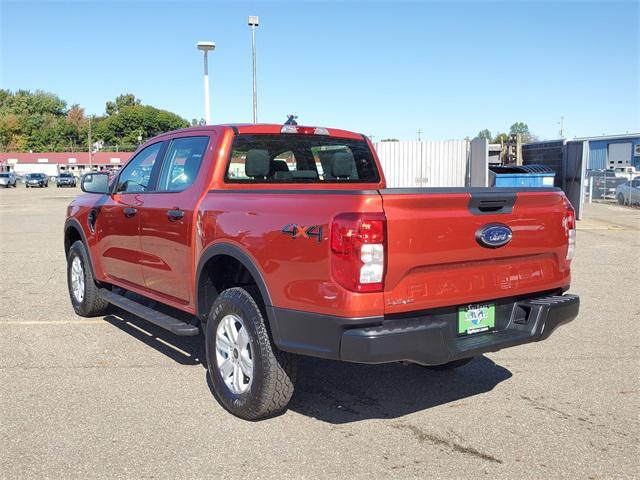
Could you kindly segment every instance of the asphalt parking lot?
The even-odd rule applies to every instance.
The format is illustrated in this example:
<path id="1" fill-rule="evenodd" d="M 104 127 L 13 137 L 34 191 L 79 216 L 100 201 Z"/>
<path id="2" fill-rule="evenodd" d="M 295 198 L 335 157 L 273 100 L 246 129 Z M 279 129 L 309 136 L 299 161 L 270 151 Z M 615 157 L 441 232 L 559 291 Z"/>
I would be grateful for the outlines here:
<path id="1" fill-rule="evenodd" d="M 354 478 L 585 478 L 637 478 L 640 473 L 640 275 L 640 210 L 601 204 L 588 205 L 586 219 L 580 222 L 572 291 L 583 298 L 579 319 L 557 331 L 549 340 L 480 357 L 455 372 L 434 372 L 412 365 L 365 366 L 305 358 L 297 391 L 286 414 L 256 424 L 240 420 L 224 412 L 209 391 L 201 337 L 179 338 L 118 310 L 104 318 L 84 319 L 74 314 L 67 295 L 62 230 L 66 206 L 79 189 L 26 189 L 22 187 L 0 191 L 0 437 L 0 478 Z"/>

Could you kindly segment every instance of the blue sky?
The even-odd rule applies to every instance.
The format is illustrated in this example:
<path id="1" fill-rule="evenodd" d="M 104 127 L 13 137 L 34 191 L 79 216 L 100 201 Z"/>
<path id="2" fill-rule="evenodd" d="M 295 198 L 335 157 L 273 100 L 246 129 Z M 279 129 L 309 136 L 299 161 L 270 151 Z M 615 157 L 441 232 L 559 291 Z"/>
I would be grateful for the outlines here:
<path id="1" fill-rule="evenodd" d="M 349 129 L 382 138 L 414 139 L 419 128 L 427 139 L 446 139 L 473 136 L 481 129 L 506 130 L 515 121 L 525 121 L 541 138 L 556 138 L 560 116 L 564 116 L 568 137 L 640 131 L 640 2 L 388 2 L 149 2 L 33 2 L 0 0 L 0 87 L 11 89 L 41 89 L 57 93 L 70 103 L 80 103 L 91 114 L 103 114 L 105 102 L 124 92 L 132 92 L 146 103 L 173 111 L 188 119 L 203 116 L 202 56 L 194 47 L 198 40 L 214 40 L 218 46 L 210 59 L 213 123 L 251 122 L 251 45 L 246 16 L 259 14 L 258 45 L 259 121 L 281 123 L 290 112 L 299 115 L 301 123 Z"/>

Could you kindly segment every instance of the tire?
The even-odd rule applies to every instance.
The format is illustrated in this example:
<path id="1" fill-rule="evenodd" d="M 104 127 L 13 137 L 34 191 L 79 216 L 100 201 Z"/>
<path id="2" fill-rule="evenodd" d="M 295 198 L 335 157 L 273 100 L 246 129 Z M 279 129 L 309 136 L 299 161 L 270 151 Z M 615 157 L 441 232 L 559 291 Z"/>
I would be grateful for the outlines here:
<path id="1" fill-rule="evenodd" d="M 624 205 L 625 204 L 625 200 L 623 195 L 624 194 L 620 193 L 617 198 L 618 202 L 620 205 Z"/>
<path id="2" fill-rule="evenodd" d="M 285 410 L 294 392 L 294 385 L 297 372 L 297 357 L 292 354 L 279 351 L 271 341 L 262 311 L 253 296 L 245 288 L 231 288 L 222 292 L 211 307 L 207 322 L 204 328 L 208 369 L 216 398 L 225 409 L 237 417 L 247 420 L 257 420 L 275 415 Z M 237 340 L 229 342 L 229 337 L 233 337 Z M 250 378 L 245 372 L 251 373 Z"/>
<path id="3" fill-rule="evenodd" d="M 69 293 L 72 305 L 77 314 L 84 317 L 89 317 L 100 316 L 106 313 L 109 303 L 99 297 L 97 293 L 98 287 L 93 276 L 87 251 L 85 246 L 82 241 L 78 240 L 71 247 L 68 254 L 67 263 L 67 280 Z M 74 273 L 83 281 L 80 289 L 74 291 L 74 286 L 79 286 L 74 283 Z M 81 291 L 81 295 L 77 292 Z"/>
<path id="4" fill-rule="evenodd" d="M 463 366 L 467 364 L 472 361 L 474 357 L 456 360 L 441 365 L 427 366 L 424 367 L 431 370 L 440 371 L 446 371 L 458 368 Z"/>

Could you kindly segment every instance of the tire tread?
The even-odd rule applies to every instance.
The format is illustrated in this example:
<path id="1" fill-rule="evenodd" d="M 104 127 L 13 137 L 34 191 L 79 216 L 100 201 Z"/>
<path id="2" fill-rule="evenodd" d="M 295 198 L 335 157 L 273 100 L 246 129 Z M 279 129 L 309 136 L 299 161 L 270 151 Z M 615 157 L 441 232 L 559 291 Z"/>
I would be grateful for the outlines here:
<path id="1" fill-rule="evenodd" d="M 69 251 L 67 271 L 68 279 L 67 281 L 72 304 L 76 313 L 81 316 L 86 317 L 91 317 L 100 316 L 105 314 L 109 305 L 107 301 L 98 296 L 98 288 L 92 271 L 89 257 L 84 244 L 81 240 L 77 240 L 72 245 Z M 74 297 L 70 287 L 70 264 L 74 256 L 79 256 L 83 264 L 83 268 L 85 276 L 85 295 L 82 303 L 78 304 Z"/>
<path id="2" fill-rule="evenodd" d="M 295 355 L 278 350 L 273 343 L 266 325 L 263 310 L 256 300 L 257 291 L 251 288 L 233 287 L 222 292 L 212 307 L 208 322 L 213 322 L 212 316 L 220 303 L 227 302 L 241 304 L 254 312 L 254 319 L 244 319 L 244 321 L 254 321 L 254 326 L 257 333 L 256 341 L 259 345 L 259 352 L 263 369 L 262 388 L 255 402 L 250 402 L 251 407 L 242 411 L 230 410 L 236 415 L 248 420 L 256 420 L 272 416 L 284 410 L 288 404 L 294 392 L 294 386 L 297 374 L 297 359 Z"/>

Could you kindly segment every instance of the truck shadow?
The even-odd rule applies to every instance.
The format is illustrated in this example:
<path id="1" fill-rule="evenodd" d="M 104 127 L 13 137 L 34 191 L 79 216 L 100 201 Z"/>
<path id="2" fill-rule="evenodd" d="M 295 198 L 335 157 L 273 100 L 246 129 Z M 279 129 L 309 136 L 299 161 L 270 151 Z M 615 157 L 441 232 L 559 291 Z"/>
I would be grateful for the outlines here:
<path id="1" fill-rule="evenodd" d="M 298 379 L 295 392 L 288 410 L 332 424 L 341 424 L 376 418 L 397 418 L 416 412 L 447 404 L 454 408 L 462 405 L 459 401 L 491 390 L 497 385 L 512 376 L 511 372 L 482 355 L 463 367 L 448 371 L 434 371 L 417 365 L 397 363 L 378 365 L 364 365 L 300 356 Z M 206 369 L 205 350 L 203 336 L 179 337 L 122 310 L 112 309 L 113 313 L 104 317 L 105 321 L 182 365 L 201 365 Z M 206 380 L 213 393 L 211 381 L 206 373 Z"/>
<path id="2" fill-rule="evenodd" d="M 111 306 L 109 311 L 113 312 L 104 317 L 105 321 L 124 332 L 170 358 L 181 365 L 201 365 L 206 368 L 205 349 L 202 335 L 187 337 L 177 336 L 132 314 Z"/>
<path id="3" fill-rule="evenodd" d="M 454 407 L 462 406 L 457 401 L 490 391 L 497 385 L 512 376 L 511 372 L 484 356 L 479 356 L 464 367 L 447 371 L 435 371 L 418 365 L 398 363 L 378 365 L 366 365 L 311 358 L 303 358 L 294 396 L 289 406 L 290 410 L 333 424 L 341 424 L 376 418 L 396 418 L 444 404 Z"/>

